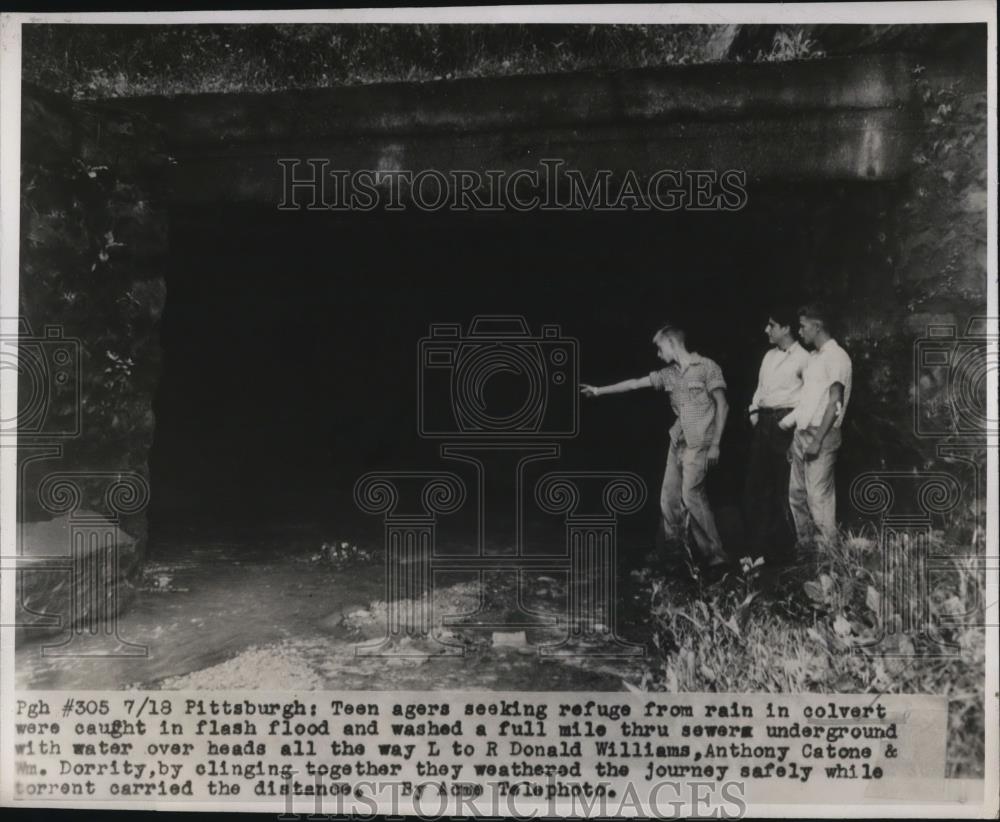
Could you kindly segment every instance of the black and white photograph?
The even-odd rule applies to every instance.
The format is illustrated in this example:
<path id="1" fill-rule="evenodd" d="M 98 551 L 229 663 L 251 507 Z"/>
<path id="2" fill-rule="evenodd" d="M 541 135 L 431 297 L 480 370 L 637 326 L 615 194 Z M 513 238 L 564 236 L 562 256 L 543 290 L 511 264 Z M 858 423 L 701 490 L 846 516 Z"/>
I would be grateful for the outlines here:
<path id="1" fill-rule="evenodd" d="M 5 805 L 343 812 L 342 796 L 404 814 L 523 815 L 536 799 L 555 815 L 755 815 L 994 816 L 997 812 L 997 504 L 996 5 L 982 1 L 731 6 L 571 6 L 396 10 L 3 15 L 0 85 L 2 445 L 2 800 Z"/>

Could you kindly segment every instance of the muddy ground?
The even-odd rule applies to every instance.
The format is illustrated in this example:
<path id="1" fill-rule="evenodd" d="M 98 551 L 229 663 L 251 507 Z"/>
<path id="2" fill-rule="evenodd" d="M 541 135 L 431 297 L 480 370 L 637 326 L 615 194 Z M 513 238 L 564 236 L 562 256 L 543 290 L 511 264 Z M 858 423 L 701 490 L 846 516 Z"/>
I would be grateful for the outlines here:
<path id="1" fill-rule="evenodd" d="M 19 689 L 154 689 L 381 690 L 414 689 L 555 690 L 622 690 L 624 680 L 640 678 L 639 656 L 618 656 L 618 649 L 600 638 L 578 640 L 560 650 L 581 656 L 553 656 L 546 651 L 568 639 L 566 574 L 525 573 L 522 579 L 522 612 L 518 612 L 514 572 L 488 572 L 480 583 L 471 572 L 434 588 L 432 629 L 430 638 L 394 637 L 388 641 L 384 559 L 380 553 L 337 542 L 304 544 L 284 552 L 267 543 L 250 546 L 234 542 L 176 543 L 146 566 L 137 598 L 118 620 L 118 636 L 128 642 L 147 646 L 147 656 L 49 656 L 43 649 L 62 638 L 30 639 L 18 646 L 16 660 Z M 639 612 L 619 632 L 643 639 Z M 620 586 L 624 598 L 640 596 L 634 577 Z"/>

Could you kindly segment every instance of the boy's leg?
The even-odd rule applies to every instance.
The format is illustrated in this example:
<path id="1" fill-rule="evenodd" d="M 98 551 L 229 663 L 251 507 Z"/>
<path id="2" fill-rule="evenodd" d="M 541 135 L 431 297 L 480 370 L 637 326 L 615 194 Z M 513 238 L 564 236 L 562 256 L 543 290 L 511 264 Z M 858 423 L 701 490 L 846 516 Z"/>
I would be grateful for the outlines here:
<path id="1" fill-rule="evenodd" d="M 806 463 L 804 457 L 804 449 L 802 433 L 796 431 L 793 438 L 789 453 L 791 458 L 789 485 L 789 502 L 796 533 L 797 543 L 803 544 L 811 541 L 814 528 L 808 500 L 806 481 Z"/>
<path id="2" fill-rule="evenodd" d="M 786 562 L 792 558 L 795 539 L 795 530 L 789 503 L 790 466 L 788 458 L 788 450 L 791 445 L 792 437 L 791 432 L 780 430 L 775 417 L 770 424 L 770 436 L 768 452 L 768 470 L 771 478 L 768 521 L 769 526 L 766 538 L 768 551 L 765 555 L 771 563 L 779 563 Z"/>
<path id="3" fill-rule="evenodd" d="M 767 519 L 769 489 L 767 479 L 767 463 L 768 455 L 765 433 L 762 429 L 764 421 L 759 421 L 753 431 L 744 490 L 745 550 L 754 557 L 763 554 Z"/>
<path id="4" fill-rule="evenodd" d="M 816 458 L 806 463 L 805 472 L 809 511 L 823 541 L 828 545 L 835 544 L 839 537 L 836 520 L 836 499 L 834 470 L 837 451 L 840 444 L 841 436 L 838 429 L 833 429 L 827 435 Z"/>
<path id="5" fill-rule="evenodd" d="M 709 503 L 705 483 L 708 466 L 708 446 L 693 448 L 687 446 L 681 456 L 682 466 L 682 499 L 690 517 L 694 541 L 702 556 L 711 564 L 717 564 L 727 560 Z"/>
<path id="6" fill-rule="evenodd" d="M 685 515 L 682 497 L 682 477 L 680 461 L 677 453 L 682 447 L 671 442 L 667 457 L 660 498 L 661 516 L 661 533 L 668 548 L 671 543 L 678 543 L 683 541 L 684 535 Z"/>

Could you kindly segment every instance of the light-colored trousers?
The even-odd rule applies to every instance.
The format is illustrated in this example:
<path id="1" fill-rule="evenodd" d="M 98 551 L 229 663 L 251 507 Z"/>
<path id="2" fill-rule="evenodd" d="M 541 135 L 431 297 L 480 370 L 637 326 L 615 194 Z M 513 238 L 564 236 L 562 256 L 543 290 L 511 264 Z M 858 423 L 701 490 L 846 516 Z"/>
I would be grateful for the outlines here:
<path id="1" fill-rule="evenodd" d="M 708 446 L 698 447 L 688 447 L 682 442 L 672 442 L 669 448 L 660 499 L 664 535 L 669 540 L 683 541 L 689 526 L 694 544 L 706 560 L 713 562 L 725 561 L 726 557 L 707 496 L 705 481 L 708 469 Z"/>
<path id="2" fill-rule="evenodd" d="M 838 536 L 836 517 L 836 495 L 834 477 L 836 455 L 842 440 L 840 428 L 832 428 L 827 434 L 816 457 L 810 460 L 805 460 L 805 448 L 814 435 L 813 429 L 796 430 L 790 450 L 791 464 L 789 490 L 789 500 L 798 542 L 813 542 L 817 531 L 822 539 L 828 543 L 836 543 Z"/>

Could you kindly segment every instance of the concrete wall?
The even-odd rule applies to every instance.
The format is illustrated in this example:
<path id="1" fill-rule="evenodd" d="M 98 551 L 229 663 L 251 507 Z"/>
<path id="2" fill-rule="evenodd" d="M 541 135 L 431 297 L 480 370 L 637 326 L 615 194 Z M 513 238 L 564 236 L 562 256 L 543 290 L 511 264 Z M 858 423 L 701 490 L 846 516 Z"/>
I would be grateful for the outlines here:
<path id="1" fill-rule="evenodd" d="M 920 121 L 907 61 L 897 54 L 856 58 L 742 65 L 720 64 L 623 71 L 613 73 L 464 80 L 261 94 L 182 95 L 169 99 L 137 98 L 120 103 L 162 125 L 171 156 L 168 197 L 173 203 L 254 202 L 270 206 L 282 202 L 283 177 L 278 158 L 328 158 L 333 169 L 423 170 L 428 169 L 512 170 L 536 167 L 543 157 L 559 157 L 588 176 L 599 169 L 633 170 L 641 181 L 659 169 L 742 169 L 755 180 L 892 180 L 906 174 Z"/>
<path id="2" fill-rule="evenodd" d="M 90 611 L 124 606 L 130 598 L 146 547 L 147 456 L 154 431 L 152 403 L 157 380 L 160 354 L 156 325 L 166 297 L 161 262 L 167 250 L 167 219 L 156 198 L 156 171 L 161 154 L 157 129 L 131 113 L 104 108 L 99 113 L 31 88 L 24 90 L 22 116 L 20 291 L 22 357 L 37 356 L 44 368 L 20 368 L 19 406 L 36 410 L 23 418 L 19 433 L 21 549 L 26 556 L 47 557 L 69 554 L 74 524 L 88 520 L 116 532 L 120 558 L 116 579 L 103 593 L 104 602 L 95 599 L 85 580 L 76 577 L 76 617 L 86 618 Z M 24 573 L 22 605 L 34 611 L 69 616 L 74 594 L 67 572 Z M 86 554 L 100 554 L 97 545 L 84 548 Z M 44 527 L 29 524 L 48 521 Z"/>

